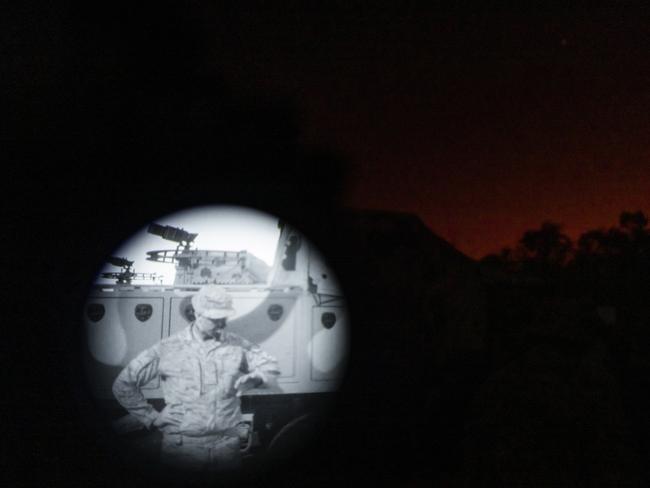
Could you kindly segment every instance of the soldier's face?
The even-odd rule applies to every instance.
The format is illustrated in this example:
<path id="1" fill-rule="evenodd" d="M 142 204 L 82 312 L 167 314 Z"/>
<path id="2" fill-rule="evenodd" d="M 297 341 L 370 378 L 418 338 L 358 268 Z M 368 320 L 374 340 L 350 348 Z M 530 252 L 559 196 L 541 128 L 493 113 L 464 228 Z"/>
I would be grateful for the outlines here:
<path id="1" fill-rule="evenodd" d="M 227 322 L 226 318 L 213 319 L 209 318 L 199 315 L 196 320 L 195 323 L 196 326 L 201 333 L 207 336 L 212 336 L 216 335 L 219 331 L 226 327 Z"/>

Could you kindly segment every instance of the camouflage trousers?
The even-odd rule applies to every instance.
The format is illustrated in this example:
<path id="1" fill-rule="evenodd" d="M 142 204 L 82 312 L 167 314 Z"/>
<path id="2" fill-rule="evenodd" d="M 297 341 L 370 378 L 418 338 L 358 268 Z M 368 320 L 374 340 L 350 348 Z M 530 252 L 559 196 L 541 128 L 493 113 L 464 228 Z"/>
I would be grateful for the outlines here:
<path id="1" fill-rule="evenodd" d="M 239 437 L 230 435 L 218 434 L 196 437 L 179 434 L 172 434 L 164 433 L 161 449 L 161 462 L 171 467 L 197 471 L 218 471 L 235 470 L 241 467 L 241 454 Z"/>

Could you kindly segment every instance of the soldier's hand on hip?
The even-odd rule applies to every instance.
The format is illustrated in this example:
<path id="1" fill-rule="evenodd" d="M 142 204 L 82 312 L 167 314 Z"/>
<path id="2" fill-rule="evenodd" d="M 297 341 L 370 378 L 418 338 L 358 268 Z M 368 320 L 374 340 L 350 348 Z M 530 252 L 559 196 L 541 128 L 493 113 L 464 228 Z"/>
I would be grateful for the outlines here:
<path id="1" fill-rule="evenodd" d="M 178 429 L 178 425 L 170 420 L 165 418 L 160 414 L 151 425 L 155 427 L 159 430 L 169 433 L 175 433 Z"/>

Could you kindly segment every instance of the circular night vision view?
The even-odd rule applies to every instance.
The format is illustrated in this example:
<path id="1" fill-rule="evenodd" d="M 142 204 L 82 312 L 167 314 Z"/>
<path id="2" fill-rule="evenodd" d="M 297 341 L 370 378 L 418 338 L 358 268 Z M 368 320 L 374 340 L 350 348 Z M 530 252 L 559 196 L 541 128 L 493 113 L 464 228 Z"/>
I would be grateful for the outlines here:
<path id="1" fill-rule="evenodd" d="M 296 229 L 267 214 L 241 207 L 210 206 L 191 209 L 156 219 L 123 244 L 106 262 L 90 291 L 83 313 L 85 337 L 83 354 L 88 385 L 93 397 L 104 406 L 122 451 L 138 464 L 204 472 L 223 471 L 232 473 L 288 460 L 319 432 L 314 428 L 330 406 L 344 374 L 349 349 L 348 324 L 345 301 L 334 275 L 316 249 Z"/>

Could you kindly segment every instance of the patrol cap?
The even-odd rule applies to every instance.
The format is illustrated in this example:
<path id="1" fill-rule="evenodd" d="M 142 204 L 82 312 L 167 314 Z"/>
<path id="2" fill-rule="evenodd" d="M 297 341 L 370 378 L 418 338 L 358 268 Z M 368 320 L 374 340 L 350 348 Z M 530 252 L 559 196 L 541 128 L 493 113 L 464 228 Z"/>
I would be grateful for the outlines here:
<path id="1" fill-rule="evenodd" d="M 216 319 L 229 317 L 235 314 L 235 310 L 232 306 L 232 298 L 223 287 L 215 285 L 206 285 L 199 290 L 191 299 L 192 305 L 195 311 L 196 316 L 200 315 L 212 319 Z"/>

